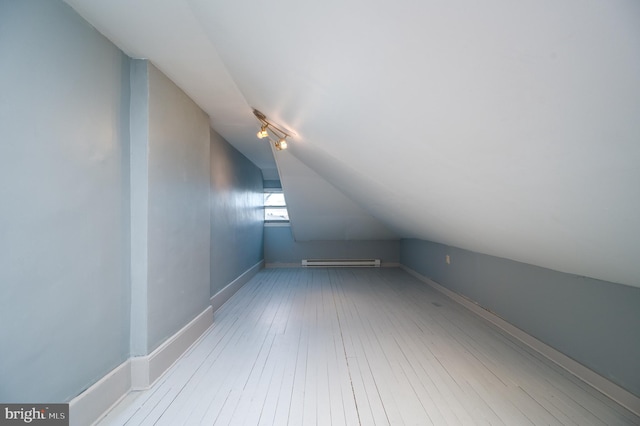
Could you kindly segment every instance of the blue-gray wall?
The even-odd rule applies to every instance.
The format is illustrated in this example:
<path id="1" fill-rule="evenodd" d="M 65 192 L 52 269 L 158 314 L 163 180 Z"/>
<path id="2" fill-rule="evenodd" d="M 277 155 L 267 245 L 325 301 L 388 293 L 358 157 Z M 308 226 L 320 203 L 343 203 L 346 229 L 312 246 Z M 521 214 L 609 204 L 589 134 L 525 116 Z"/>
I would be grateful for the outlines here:
<path id="1" fill-rule="evenodd" d="M 569 274 L 421 240 L 402 240 L 400 253 L 402 264 L 455 292 L 465 296 L 536 338 L 574 359 L 640 397 L 640 288 L 621 285 Z M 450 264 L 446 263 L 446 255 L 450 255 Z"/>
<path id="2" fill-rule="evenodd" d="M 128 87 L 129 77 L 128 58 L 61 1 L 0 1 L 0 394 L 1 402 L 61 402 L 69 400 L 126 359 L 129 353 L 129 297 Z"/>
<path id="3" fill-rule="evenodd" d="M 179 88 L 147 60 L 131 60 L 131 99 L 130 138 L 131 152 L 131 257 L 132 261 L 131 288 L 131 354 L 135 356 L 148 354 L 204 310 L 209 305 L 209 124 L 207 115 Z"/>
<path id="4" fill-rule="evenodd" d="M 130 205 L 131 213 L 130 220 L 131 286 L 130 331 L 130 351 L 133 356 L 148 354 L 148 221 L 149 211 L 149 75 L 148 71 L 149 65 L 148 60 L 130 59 L 130 133 L 129 137 L 130 147 Z"/>
<path id="5" fill-rule="evenodd" d="M 211 233 L 210 243 L 211 271 L 210 296 L 214 295 L 251 267 L 263 260 L 263 188 L 261 171 L 251 162 L 212 129 L 211 134 L 210 159 L 211 175 L 210 184 L 211 188 L 210 207 Z"/>
<path id="6" fill-rule="evenodd" d="M 149 116 L 148 125 L 148 279 L 147 283 L 148 335 L 148 351 L 152 351 L 209 306 L 209 229 L 210 225 L 209 212 L 210 171 L 209 156 L 209 118 L 188 96 L 154 66 L 148 65 L 148 110 Z"/>
<path id="7" fill-rule="evenodd" d="M 346 259 L 353 258 L 358 259 L 371 258 L 380 259 L 384 263 L 399 263 L 400 257 L 400 240 L 387 240 L 365 241 L 356 240 L 344 241 L 295 241 L 292 235 L 290 226 L 265 226 L 264 230 L 265 264 L 295 264 L 300 265 L 303 259 Z"/>
<path id="8" fill-rule="evenodd" d="M 264 188 L 275 189 L 282 189 L 282 185 L 280 180 L 264 180 L 263 183 Z"/>
<path id="9" fill-rule="evenodd" d="M 211 198 L 211 167 L 209 119 L 192 100 L 148 61 L 129 59 L 60 0 L 0 1 L 0 260 L 0 402 L 68 402 L 131 356 L 149 353 L 209 306 L 211 284 L 210 275 Z M 226 147 L 226 170 L 239 175 L 229 188 L 238 204 L 225 213 L 244 217 L 227 219 L 226 236 L 245 235 L 232 257 L 236 269 L 225 258 L 221 268 L 229 281 L 262 258 L 262 212 L 254 204 L 262 202 L 260 172 L 243 157 Z M 221 252 L 230 245 L 225 241 L 215 247 Z"/>

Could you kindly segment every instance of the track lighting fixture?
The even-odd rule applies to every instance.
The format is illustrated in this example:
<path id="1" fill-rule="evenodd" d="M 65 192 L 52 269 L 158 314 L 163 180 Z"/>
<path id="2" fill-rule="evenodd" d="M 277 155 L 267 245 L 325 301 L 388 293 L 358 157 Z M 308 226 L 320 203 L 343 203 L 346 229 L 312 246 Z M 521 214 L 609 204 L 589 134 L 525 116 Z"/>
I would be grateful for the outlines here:
<path id="1" fill-rule="evenodd" d="M 278 151 L 287 149 L 288 144 L 286 139 L 291 136 L 293 132 L 283 130 L 281 126 L 275 124 L 269 120 L 267 118 L 264 114 L 256 109 L 252 111 L 261 124 L 260 130 L 257 134 L 258 139 L 268 138 L 272 142 Z"/>

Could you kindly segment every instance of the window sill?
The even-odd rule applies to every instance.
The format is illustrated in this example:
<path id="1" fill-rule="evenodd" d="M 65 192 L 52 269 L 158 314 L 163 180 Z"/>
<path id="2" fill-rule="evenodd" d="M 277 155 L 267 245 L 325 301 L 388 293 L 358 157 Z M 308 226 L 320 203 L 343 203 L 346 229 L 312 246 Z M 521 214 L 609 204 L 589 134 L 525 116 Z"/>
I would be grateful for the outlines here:
<path id="1" fill-rule="evenodd" d="M 290 227 L 290 222 L 264 222 L 264 227 Z"/>

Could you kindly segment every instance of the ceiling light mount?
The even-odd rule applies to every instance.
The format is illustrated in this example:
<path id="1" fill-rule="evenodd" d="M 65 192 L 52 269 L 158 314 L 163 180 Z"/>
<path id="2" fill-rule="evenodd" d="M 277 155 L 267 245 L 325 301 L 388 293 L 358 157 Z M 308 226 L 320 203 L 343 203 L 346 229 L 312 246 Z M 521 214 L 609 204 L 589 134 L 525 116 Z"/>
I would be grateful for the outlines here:
<path id="1" fill-rule="evenodd" d="M 256 109 L 253 109 L 253 113 L 261 124 L 260 131 L 258 131 L 257 136 L 259 139 L 268 138 L 274 145 L 277 151 L 287 149 L 287 138 L 295 134 L 292 132 L 287 130 L 283 130 L 282 126 L 274 123 L 267 118 L 263 113 Z"/>

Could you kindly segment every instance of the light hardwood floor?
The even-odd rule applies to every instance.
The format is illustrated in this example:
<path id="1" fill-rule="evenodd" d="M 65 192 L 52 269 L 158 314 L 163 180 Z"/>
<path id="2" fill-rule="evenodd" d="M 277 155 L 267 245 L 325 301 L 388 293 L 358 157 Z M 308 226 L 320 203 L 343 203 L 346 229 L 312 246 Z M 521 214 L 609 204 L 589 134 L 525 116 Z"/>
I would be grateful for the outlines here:
<path id="1" fill-rule="evenodd" d="M 495 327 L 400 269 L 265 269 L 258 274 L 216 312 L 213 327 L 150 390 L 131 393 L 102 420 L 101 425 L 464 425 L 619 425 L 640 424 L 640 419 L 597 391 L 508 336 Z"/>

